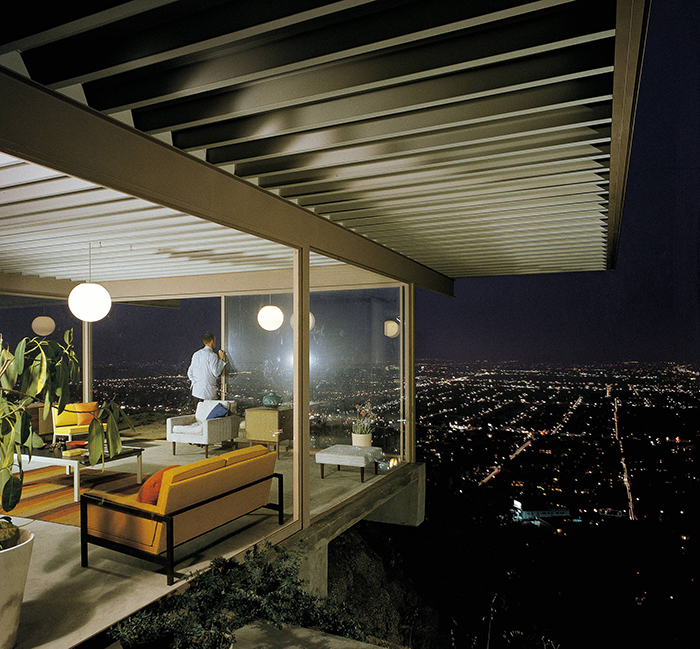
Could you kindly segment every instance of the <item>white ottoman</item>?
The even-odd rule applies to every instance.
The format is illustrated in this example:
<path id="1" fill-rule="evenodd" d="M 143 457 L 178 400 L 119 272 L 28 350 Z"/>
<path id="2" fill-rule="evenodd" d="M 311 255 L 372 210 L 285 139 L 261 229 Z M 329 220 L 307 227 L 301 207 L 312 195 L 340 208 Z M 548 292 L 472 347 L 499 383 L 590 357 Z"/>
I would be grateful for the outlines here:
<path id="1" fill-rule="evenodd" d="M 346 445 L 334 445 L 334 446 L 318 451 L 315 456 L 317 464 L 320 465 L 322 480 L 324 477 L 324 466 L 327 464 L 337 465 L 339 471 L 341 466 L 360 467 L 360 472 L 361 482 L 364 482 L 364 474 L 365 468 L 374 464 L 375 474 L 378 474 L 378 462 L 383 454 L 382 448 L 376 447 L 362 447 Z"/>

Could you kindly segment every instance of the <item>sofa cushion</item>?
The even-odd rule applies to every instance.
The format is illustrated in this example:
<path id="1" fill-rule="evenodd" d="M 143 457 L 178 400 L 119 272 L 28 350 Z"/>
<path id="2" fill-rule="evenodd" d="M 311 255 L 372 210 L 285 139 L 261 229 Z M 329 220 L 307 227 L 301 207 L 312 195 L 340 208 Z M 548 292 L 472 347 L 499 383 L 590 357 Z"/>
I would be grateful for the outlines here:
<path id="1" fill-rule="evenodd" d="M 162 482 L 164 472 L 172 468 L 178 467 L 181 465 L 171 465 L 160 470 L 148 478 L 141 487 L 136 497 L 136 501 L 145 503 L 157 504 Z"/>
<path id="2" fill-rule="evenodd" d="M 226 462 L 226 466 L 228 466 L 266 454 L 268 452 L 267 448 L 261 445 L 257 445 L 249 447 L 235 450 L 219 456 L 220 459 L 224 459 Z"/>
<path id="3" fill-rule="evenodd" d="M 76 411 L 76 423 L 80 426 L 89 426 L 93 419 L 97 419 L 98 410 L 99 410 L 97 402 L 88 402 L 86 403 L 79 403 L 73 404 L 74 408 Z"/>
<path id="4" fill-rule="evenodd" d="M 190 464 L 183 466 L 173 474 L 172 482 L 175 483 L 214 471 L 225 466 L 225 461 L 219 457 L 214 458 L 209 458 Z"/>

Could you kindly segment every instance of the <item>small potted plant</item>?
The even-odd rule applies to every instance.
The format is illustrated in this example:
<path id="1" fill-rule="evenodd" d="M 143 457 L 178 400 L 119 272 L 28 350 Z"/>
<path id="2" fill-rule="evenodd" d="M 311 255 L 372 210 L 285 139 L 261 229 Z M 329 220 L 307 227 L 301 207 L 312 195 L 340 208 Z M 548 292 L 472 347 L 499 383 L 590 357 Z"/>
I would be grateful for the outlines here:
<path id="1" fill-rule="evenodd" d="M 352 446 L 370 447 L 372 444 L 372 427 L 371 425 L 373 420 L 371 410 L 371 404 L 368 402 L 363 405 L 355 407 L 357 412 L 352 424 Z"/>

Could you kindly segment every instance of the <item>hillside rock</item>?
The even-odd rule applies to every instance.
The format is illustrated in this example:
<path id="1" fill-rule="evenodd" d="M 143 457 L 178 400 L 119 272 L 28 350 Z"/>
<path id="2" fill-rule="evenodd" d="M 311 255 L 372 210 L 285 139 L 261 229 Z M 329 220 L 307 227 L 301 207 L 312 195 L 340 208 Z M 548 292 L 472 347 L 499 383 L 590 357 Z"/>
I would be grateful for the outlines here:
<path id="1" fill-rule="evenodd" d="M 396 527 L 377 524 L 361 523 L 329 543 L 329 560 L 328 593 L 330 597 L 345 602 L 356 609 L 369 628 L 371 635 L 399 646 L 414 649 L 443 649 L 451 646 L 446 633 L 441 631 L 439 616 L 423 599 L 403 567 L 400 554 L 391 539 L 391 533 Z"/>

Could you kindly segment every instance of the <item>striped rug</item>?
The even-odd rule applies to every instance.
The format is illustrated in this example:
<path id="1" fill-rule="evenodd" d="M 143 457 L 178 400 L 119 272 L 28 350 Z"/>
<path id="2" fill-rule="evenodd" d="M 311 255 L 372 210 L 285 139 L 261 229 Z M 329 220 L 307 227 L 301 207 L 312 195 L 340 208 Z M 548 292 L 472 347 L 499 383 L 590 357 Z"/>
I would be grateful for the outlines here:
<path id="1" fill-rule="evenodd" d="M 74 484 L 72 474 L 67 476 L 65 467 L 55 466 L 47 466 L 24 472 L 24 484 L 20 502 L 8 515 L 76 526 L 80 525 L 79 503 L 74 502 Z M 116 472 L 97 469 L 80 469 L 80 493 L 92 489 L 125 495 L 136 493 L 140 487 L 136 482 L 135 473 Z M 0 515 L 5 513 L 0 506 Z"/>

